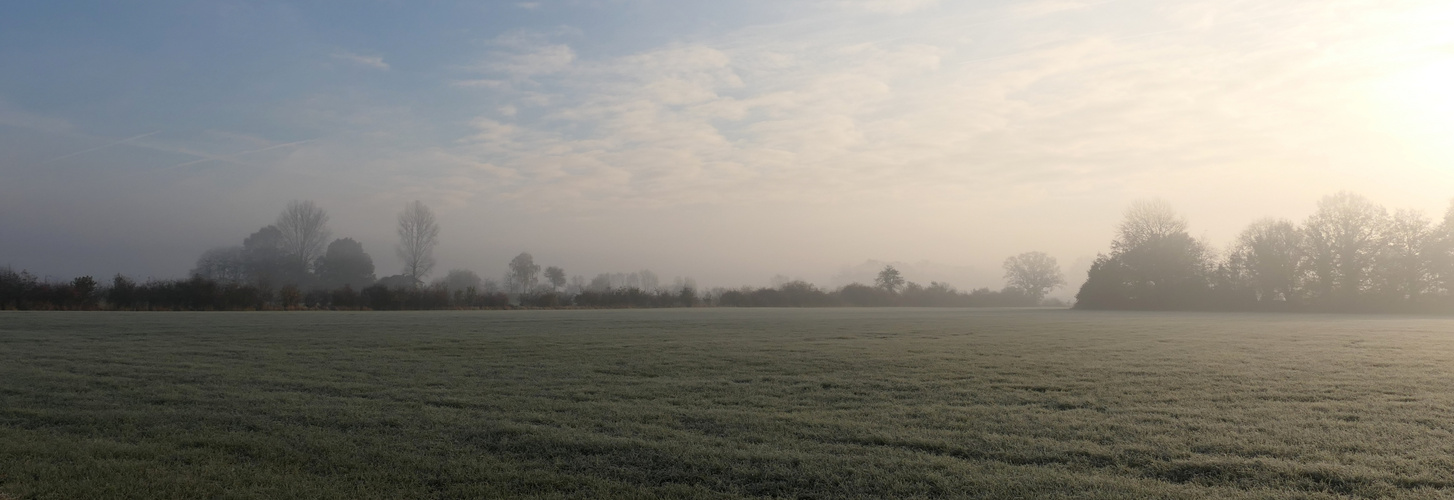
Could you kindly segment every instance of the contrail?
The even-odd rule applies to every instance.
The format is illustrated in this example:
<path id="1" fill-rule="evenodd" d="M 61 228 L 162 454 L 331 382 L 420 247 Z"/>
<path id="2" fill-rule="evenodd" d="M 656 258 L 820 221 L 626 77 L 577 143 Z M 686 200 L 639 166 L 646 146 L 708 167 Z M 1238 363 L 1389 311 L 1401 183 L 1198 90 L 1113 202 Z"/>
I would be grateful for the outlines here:
<path id="1" fill-rule="evenodd" d="M 266 151 L 297 145 L 303 144 L 315 141 L 317 139 L 306 139 L 308 140 L 303 140 L 280 144 L 259 149 L 244 151 L 235 154 L 234 156 L 254 153 Z"/>
<path id="2" fill-rule="evenodd" d="M 209 156 L 198 159 L 177 164 L 165 169 L 173 169 L 214 160 L 222 161 L 237 162 L 236 157 L 244 155 L 272 150 L 287 147 L 313 142 L 316 139 L 309 139 L 307 140 L 297 141 L 275 145 L 263 148 L 238 152 L 230 155 L 222 156 Z"/>
<path id="3" fill-rule="evenodd" d="M 68 158 L 122 144 L 138 139 L 157 134 L 160 130 L 123 139 L 107 144 L 71 153 L 50 159 L 37 164 L 37 166 L 51 163 Z"/>

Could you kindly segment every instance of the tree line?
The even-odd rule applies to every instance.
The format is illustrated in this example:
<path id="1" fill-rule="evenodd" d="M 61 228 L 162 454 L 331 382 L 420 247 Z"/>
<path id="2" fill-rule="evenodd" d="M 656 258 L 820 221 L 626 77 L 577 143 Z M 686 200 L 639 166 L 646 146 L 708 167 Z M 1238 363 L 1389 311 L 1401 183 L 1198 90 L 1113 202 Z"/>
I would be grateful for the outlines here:
<path id="1" fill-rule="evenodd" d="M 873 286 L 857 283 L 827 290 L 801 280 L 768 287 L 714 288 L 700 292 L 691 279 L 653 285 L 652 272 L 604 273 L 584 285 L 579 278 L 564 286 L 561 278 L 531 286 L 530 269 L 539 267 L 527 252 L 512 259 L 512 268 L 507 276 L 508 290 L 467 270 L 453 270 L 444 278 L 426 285 L 385 278 L 356 290 L 348 283 L 334 289 L 315 285 L 309 289 L 290 282 L 274 289 L 263 283 L 245 280 L 220 280 L 197 273 L 186 279 L 137 281 L 118 274 L 108 283 L 99 283 L 88 275 L 63 283 L 42 282 L 32 274 L 0 266 L 0 310 L 128 310 L 179 311 L 320 309 L 337 310 L 418 310 L 582 307 L 587 308 L 749 307 L 992 307 L 1065 306 L 1060 300 L 1043 298 L 1049 288 L 1038 290 L 1008 286 L 1000 290 L 982 288 L 962 292 L 947 283 L 933 282 L 926 286 L 902 280 L 896 268 L 886 266 Z M 1057 267 L 1053 278 L 1040 280 L 1062 284 Z"/>
<path id="2" fill-rule="evenodd" d="M 528 252 L 513 257 L 502 280 L 483 279 L 469 270 L 456 269 L 429 283 L 441 230 L 431 210 L 421 202 L 408 203 L 398 215 L 396 254 L 404 264 L 398 274 L 376 278 L 372 259 L 355 239 L 332 237 L 326 212 L 311 202 L 294 200 L 272 223 L 241 239 L 241 244 L 204 251 L 187 279 L 136 281 L 120 275 L 103 282 L 86 275 L 64 283 L 43 282 L 27 272 L 0 267 L 0 309 L 240 310 L 287 309 L 427 309 L 529 307 L 685 307 L 710 306 L 807 307 L 852 306 L 1023 306 L 1044 304 L 1046 293 L 1065 283 L 1055 259 L 1036 251 L 1010 257 L 1004 264 L 1007 283 L 1003 289 L 960 291 L 945 283 L 910 283 L 890 265 L 873 282 L 828 289 L 797 280 L 769 287 L 701 290 L 687 277 L 666 283 L 649 270 L 570 277 L 559 266 L 540 266 Z M 1164 201 L 1134 202 L 1116 229 L 1109 253 L 1097 256 L 1076 296 L 1076 308 L 1102 309 L 1454 313 L 1454 205 L 1436 222 L 1414 210 L 1389 211 L 1357 194 L 1342 192 L 1321 198 L 1314 213 L 1301 223 L 1272 217 L 1254 221 L 1223 251 L 1189 234 L 1187 221 Z"/>
<path id="3" fill-rule="evenodd" d="M 440 228 L 432 210 L 418 200 L 407 204 L 397 217 L 395 253 L 402 262 L 400 273 L 378 278 L 372 258 L 358 241 L 347 237 L 333 239 L 327 213 L 311 201 L 293 201 L 269 224 L 241 239 L 242 244 L 208 249 L 197 260 L 187 279 L 137 281 L 118 274 L 105 283 L 86 275 L 64 283 L 43 282 L 29 273 L 0 266 L 0 309 L 81 310 L 289 310 L 293 309 L 402 310 L 546 307 L 639 308 L 725 306 L 750 307 L 919 306 L 933 307 L 1040 306 L 1048 292 L 1066 283 L 1055 259 L 1041 252 L 1027 252 L 1005 260 L 1007 286 L 999 291 L 984 288 L 963 292 L 946 283 L 932 282 L 927 286 L 907 281 L 896 268 L 886 265 L 872 285 L 855 283 L 827 290 L 803 281 L 792 281 L 769 287 L 701 290 L 691 278 L 676 278 L 667 283 L 650 270 L 621 273 L 602 273 L 589 280 L 579 275 L 568 277 L 563 267 L 538 265 L 528 251 L 513 257 L 502 280 L 485 279 L 466 269 L 451 269 L 435 281 L 426 281 L 436 265 L 433 253 L 439 242 Z"/>
<path id="4" fill-rule="evenodd" d="M 1265 218 L 1248 225 L 1228 248 L 1220 252 L 1187 232 L 1188 222 L 1163 200 L 1140 201 L 1128 208 L 1112 242 L 1110 254 L 1098 255 L 1077 295 L 1076 308 L 1090 309 L 1196 310 L 1454 313 L 1454 204 L 1437 224 L 1419 211 L 1399 210 L 1392 212 L 1355 193 L 1342 192 L 1321 198 L 1314 213 L 1301 223 L 1279 218 Z"/>

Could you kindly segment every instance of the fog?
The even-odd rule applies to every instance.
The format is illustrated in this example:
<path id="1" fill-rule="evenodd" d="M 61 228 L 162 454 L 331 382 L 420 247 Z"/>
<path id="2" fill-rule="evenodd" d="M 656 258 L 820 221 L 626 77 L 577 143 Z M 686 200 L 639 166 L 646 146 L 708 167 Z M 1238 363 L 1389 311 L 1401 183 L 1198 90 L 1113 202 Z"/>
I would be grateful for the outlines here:
<path id="1" fill-rule="evenodd" d="M 0 21 L 0 265 L 60 279 L 81 275 L 180 278 L 210 248 L 233 245 L 275 219 L 290 200 L 311 200 L 328 213 L 333 236 L 360 240 L 382 276 L 399 272 L 395 215 L 414 199 L 432 207 L 441 229 L 432 279 L 458 267 L 496 280 L 522 250 L 575 276 L 652 269 L 662 280 L 688 276 L 705 286 L 768 285 L 779 275 L 829 286 L 868 281 L 881 265 L 893 262 L 911 282 L 946 281 L 962 289 L 1002 286 L 1000 264 L 1008 256 L 1035 249 L 1057 257 L 1071 284 L 1052 296 L 1071 295 L 1095 256 L 1106 251 L 1124 210 L 1134 199 L 1165 198 L 1190 221 L 1191 234 L 1221 246 L 1260 216 L 1304 220 L 1324 195 L 1348 189 L 1390 208 L 1412 208 L 1438 218 L 1454 193 L 1454 30 L 1454 7 L 1440 2 L 1023 2 L 872 1 L 684 5 L 671 2 L 533 2 L 485 5 L 375 5 L 338 8 L 235 2 L 198 3 L 185 8 L 27 5 Z"/>

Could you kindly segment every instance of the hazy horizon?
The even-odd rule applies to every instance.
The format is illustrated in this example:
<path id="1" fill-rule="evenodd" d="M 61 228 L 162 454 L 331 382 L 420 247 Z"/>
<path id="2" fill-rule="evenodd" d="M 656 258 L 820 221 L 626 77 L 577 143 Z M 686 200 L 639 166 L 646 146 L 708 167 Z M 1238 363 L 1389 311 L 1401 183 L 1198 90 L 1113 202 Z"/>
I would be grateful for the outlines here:
<path id="1" fill-rule="evenodd" d="M 948 281 L 961 289 L 1002 286 L 1000 263 L 1010 255 L 1038 249 L 1057 258 L 1070 284 L 1051 296 L 1073 295 L 1094 255 L 1106 251 L 1125 207 L 1136 199 L 1163 198 L 1189 219 L 1192 234 L 1221 248 L 1251 221 L 1268 216 L 1302 221 L 1324 195 L 1351 190 L 1391 209 L 1410 208 L 1440 219 L 1454 191 L 1454 4 L 1427 1 L 1155 2 L 1135 0 L 960 3 L 926 0 L 688 3 L 625 0 L 418 5 L 378 3 L 340 8 L 260 2 L 194 2 L 167 6 L 24 4 L 0 22 L 0 264 L 52 276 L 181 277 L 208 248 L 233 245 L 274 219 L 290 199 L 313 200 L 330 214 L 333 235 L 360 240 L 382 276 L 397 273 L 395 213 L 416 198 L 433 207 L 442 228 L 433 278 L 459 267 L 498 281 L 511 257 L 523 251 L 574 276 L 651 269 L 664 280 L 690 276 L 703 286 L 767 285 L 776 274 L 836 286 L 873 263 L 907 263 L 906 279 Z"/>

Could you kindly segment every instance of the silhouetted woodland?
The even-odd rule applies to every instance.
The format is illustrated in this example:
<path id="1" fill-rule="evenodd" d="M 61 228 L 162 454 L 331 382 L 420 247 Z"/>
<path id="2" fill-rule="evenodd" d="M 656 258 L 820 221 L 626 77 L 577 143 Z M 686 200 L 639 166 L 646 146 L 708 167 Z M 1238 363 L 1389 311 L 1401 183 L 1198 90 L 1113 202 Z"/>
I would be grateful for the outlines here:
<path id="1" fill-rule="evenodd" d="M 1343 192 L 1322 198 L 1313 214 L 1300 224 L 1284 219 L 1263 219 L 1250 224 L 1224 252 L 1215 251 L 1212 246 L 1189 235 L 1186 220 L 1163 201 L 1138 202 L 1128 210 L 1112 244 L 1111 254 L 1098 256 L 1077 296 L 1076 308 L 1089 309 L 1454 313 L 1454 205 L 1437 225 L 1418 211 L 1400 210 L 1392 213 L 1356 194 Z"/>
<path id="2" fill-rule="evenodd" d="M 469 287 L 458 289 L 439 281 L 430 285 L 388 284 L 380 282 L 358 289 L 346 284 L 337 288 L 303 288 L 289 283 L 275 289 L 247 282 L 222 282 L 199 275 L 184 279 L 137 282 L 119 274 L 104 285 L 88 276 L 61 283 L 48 283 L 27 272 L 0 267 L 0 310 L 124 310 L 147 311 L 347 310 L 405 310 L 555 308 L 782 307 L 876 307 L 899 306 L 936 307 L 1019 307 L 1063 304 L 1053 300 L 1048 302 L 1013 287 L 997 291 L 984 288 L 963 292 L 938 282 L 923 286 L 911 282 L 898 291 L 855 283 L 831 291 L 799 280 L 774 287 L 728 289 L 718 288 L 702 293 L 693 287 L 643 289 L 636 287 L 608 288 L 587 288 L 576 291 L 540 289 L 518 295 Z"/>
<path id="3" fill-rule="evenodd" d="M 358 241 L 346 237 L 330 240 L 327 213 L 310 202 L 292 202 L 274 222 L 241 239 L 241 245 L 210 249 L 201 255 L 187 279 L 137 281 L 118 275 L 105 282 L 85 276 L 66 282 L 46 282 L 27 272 L 0 267 L 0 309 L 77 310 L 284 310 L 299 309 L 388 310 L 587 307 L 591 308 L 920 306 L 925 307 L 1010 307 L 1064 304 L 1045 300 L 1046 293 L 1066 283 L 1055 260 L 1042 252 L 1027 252 L 1005 260 L 1006 288 L 960 291 L 945 283 L 913 284 L 891 266 L 885 267 L 872 284 L 855 283 L 829 290 L 803 281 L 785 281 L 770 287 L 700 289 L 689 277 L 665 283 L 650 270 L 569 277 L 560 266 L 540 266 L 528 252 L 514 256 L 501 280 L 484 279 L 469 270 L 453 269 L 432 283 L 424 280 L 434 267 L 433 251 L 440 231 L 432 212 L 420 202 L 409 203 L 399 215 L 397 254 L 405 264 L 402 273 L 377 279 L 372 258 Z M 1302 223 L 1270 218 L 1253 222 L 1223 252 L 1189 234 L 1187 221 L 1162 200 L 1133 203 L 1118 227 L 1109 252 L 1096 258 L 1076 296 L 1076 309 L 1454 313 L 1454 205 L 1437 224 L 1416 210 L 1389 211 L 1356 194 L 1343 192 L 1320 199 L 1315 212 Z"/>
<path id="4" fill-rule="evenodd" d="M 984 288 L 963 292 L 945 283 L 933 282 L 926 286 L 911 282 L 892 266 L 885 266 L 872 285 L 855 283 L 835 289 L 825 289 L 803 281 L 788 281 L 772 287 L 701 290 L 691 278 L 677 278 L 666 284 L 651 270 L 569 277 L 561 266 L 540 266 L 528 252 L 513 257 L 502 280 L 483 279 L 471 270 L 453 269 L 433 282 L 424 281 L 436 264 L 432 253 L 441 231 L 430 208 L 417 201 L 407 204 L 398 217 L 396 254 L 404 264 L 400 274 L 376 278 L 374 261 L 358 241 L 346 237 L 331 240 L 327 213 L 310 201 L 290 202 L 274 222 L 241 239 L 240 245 L 209 249 L 199 257 L 187 279 L 137 281 L 118 274 L 105 283 L 86 276 L 59 283 L 46 282 L 29 273 L 0 266 L 0 309 L 45 310 L 157 310 L 174 311 L 327 309 L 332 310 L 406 310 L 581 307 L 592 308 L 916 306 L 927 307 L 1014 307 L 1043 305 L 1045 294 L 1065 283 L 1056 261 L 1042 252 L 1029 252 L 1011 257 L 1003 263 L 1008 287 L 997 291 Z"/>

